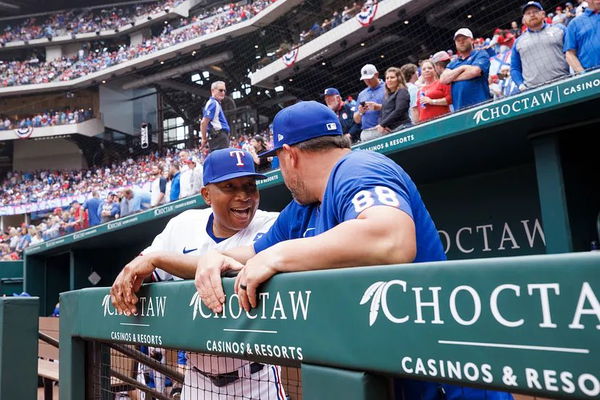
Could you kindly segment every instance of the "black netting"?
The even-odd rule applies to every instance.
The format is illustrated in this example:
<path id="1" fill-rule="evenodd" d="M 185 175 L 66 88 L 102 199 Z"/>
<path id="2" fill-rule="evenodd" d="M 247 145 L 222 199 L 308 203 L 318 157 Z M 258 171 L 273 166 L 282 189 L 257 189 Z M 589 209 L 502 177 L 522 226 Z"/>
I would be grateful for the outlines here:
<path id="1" fill-rule="evenodd" d="M 269 400 L 302 399 L 300 368 L 277 366 L 256 362 L 149 346 L 122 345 L 113 343 L 88 342 L 88 356 L 86 390 L 89 399 L 174 399 L 200 400 L 205 399 L 225 399 L 229 400 L 256 399 Z"/>

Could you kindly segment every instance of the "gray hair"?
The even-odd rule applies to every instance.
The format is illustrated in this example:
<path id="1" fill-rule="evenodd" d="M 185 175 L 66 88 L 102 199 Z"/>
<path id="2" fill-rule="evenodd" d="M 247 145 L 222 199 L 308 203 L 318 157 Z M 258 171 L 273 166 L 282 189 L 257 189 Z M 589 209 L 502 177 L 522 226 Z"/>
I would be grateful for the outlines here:
<path id="1" fill-rule="evenodd" d="M 216 81 L 211 84 L 211 90 L 212 90 L 216 89 L 217 85 L 222 84 L 225 86 L 225 82 L 221 81 Z"/>

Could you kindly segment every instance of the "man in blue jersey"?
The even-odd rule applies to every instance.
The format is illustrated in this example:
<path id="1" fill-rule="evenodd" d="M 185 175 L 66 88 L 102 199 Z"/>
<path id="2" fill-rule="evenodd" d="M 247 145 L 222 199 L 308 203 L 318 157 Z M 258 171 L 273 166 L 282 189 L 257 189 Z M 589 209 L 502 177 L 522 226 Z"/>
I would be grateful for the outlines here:
<path id="1" fill-rule="evenodd" d="M 225 83 L 221 81 L 212 82 L 211 89 L 211 96 L 204 107 L 203 114 L 200 125 L 201 137 L 201 147 L 203 148 L 208 144 L 210 152 L 219 149 L 223 149 L 229 147 L 229 138 L 230 128 L 222 108 L 221 103 L 225 97 L 226 91 Z"/>
<path id="2" fill-rule="evenodd" d="M 337 116 L 328 108 L 318 102 L 300 102 L 279 112 L 273 121 L 274 149 L 262 155 L 279 157 L 283 179 L 295 199 L 282 212 L 268 232 L 251 246 L 237 248 L 220 254 L 214 251 L 201 256 L 198 263 L 195 283 L 202 301 L 215 312 L 221 312 L 225 298 L 220 283 L 220 271 L 242 268 L 234 284 L 241 306 L 247 311 L 257 306 L 256 294 L 259 285 L 278 272 L 300 271 L 332 268 L 433 261 L 441 261 L 446 259 L 439 235 L 414 183 L 405 171 L 385 155 L 368 151 L 351 151 L 348 140 L 344 136 Z M 509 399 L 511 395 L 450 385 L 398 379 L 397 393 L 407 399 Z"/>

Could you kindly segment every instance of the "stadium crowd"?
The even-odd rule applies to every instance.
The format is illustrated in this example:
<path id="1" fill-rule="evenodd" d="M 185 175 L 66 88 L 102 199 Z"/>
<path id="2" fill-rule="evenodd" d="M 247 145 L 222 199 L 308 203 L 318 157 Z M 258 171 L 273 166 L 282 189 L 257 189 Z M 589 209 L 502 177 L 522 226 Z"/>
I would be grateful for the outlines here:
<path id="1" fill-rule="evenodd" d="M 441 50 L 417 64 L 408 63 L 399 67 L 388 67 L 383 74 L 372 64 L 367 64 L 360 70 L 360 79 L 367 87 L 359 93 L 356 103 L 349 98 L 345 102 L 341 93 L 335 88 L 326 88 L 322 94 L 326 103 L 339 117 L 345 133 L 349 134 L 354 142 L 370 140 L 398 130 L 489 101 L 514 95 L 575 74 L 600 67 L 600 25 L 597 15 L 600 10 L 600 1 L 587 2 L 580 0 L 577 8 L 570 2 L 546 15 L 543 6 L 538 1 L 529 1 L 522 6 L 522 27 L 514 20 L 508 29 L 495 29 L 492 38 L 476 38 L 469 28 L 460 28 L 454 33 L 455 50 Z"/>
<path id="2" fill-rule="evenodd" d="M 141 57 L 186 41 L 197 38 L 251 18 L 276 0 L 257 0 L 251 4 L 233 3 L 229 5 L 215 8 L 199 17 L 181 20 L 181 28 L 173 29 L 172 25 L 167 25 L 159 36 L 150 38 L 135 46 L 121 45 L 116 49 L 108 48 L 99 49 L 86 55 L 82 50 L 77 56 L 65 57 L 54 60 L 41 61 L 36 58 L 26 61 L 20 61 L 0 62 L 0 87 L 45 83 L 56 81 L 66 81 L 78 78 L 99 71 L 126 61 Z"/>
<path id="3" fill-rule="evenodd" d="M 94 117 L 92 109 L 81 109 L 67 109 L 60 111 L 52 111 L 52 110 L 21 118 L 17 117 L 12 119 L 8 116 L 0 116 L 0 130 L 7 130 L 20 128 L 39 127 L 44 127 L 79 123 L 85 121 Z"/>
<path id="4" fill-rule="evenodd" d="M 202 186 L 202 163 L 207 154 L 206 150 L 181 150 L 180 153 L 169 149 L 163 155 L 155 153 L 125 160 L 108 166 L 85 170 L 61 171 L 9 172 L 3 181 L 0 196 L 0 206 L 42 202 L 51 204 L 52 200 L 77 198 L 70 201 L 68 205 L 56 207 L 40 219 L 38 223 L 16 227 L 8 227 L 2 234 L 0 242 L 0 260 L 11 260 L 20 259 L 24 249 L 33 244 L 136 213 L 143 210 L 197 194 Z M 230 146 L 247 150 L 254 154 L 261 152 L 272 146 L 272 136 L 263 136 L 231 138 Z"/>
<path id="5" fill-rule="evenodd" d="M 157 2 L 129 6 L 113 7 L 109 8 L 79 9 L 60 12 L 49 15 L 42 20 L 35 17 L 27 18 L 17 22 L 12 21 L 2 27 L 2 32 L 0 36 L 0 45 L 15 41 L 26 41 L 43 38 L 50 38 L 58 36 L 83 33 L 97 32 L 112 29 L 119 29 L 132 23 L 137 18 L 157 13 L 166 9 L 173 8 L 180 4 L 184 0 L 168 0 Z"/>

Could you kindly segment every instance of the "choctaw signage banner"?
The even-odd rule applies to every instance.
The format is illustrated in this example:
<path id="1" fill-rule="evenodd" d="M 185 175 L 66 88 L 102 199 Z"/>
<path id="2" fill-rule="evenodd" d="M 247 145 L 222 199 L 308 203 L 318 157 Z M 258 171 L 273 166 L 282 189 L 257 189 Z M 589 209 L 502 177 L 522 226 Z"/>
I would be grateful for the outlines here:
<path id="1" fill-rule="evenodd" d="M 259 306 L 248 314 L 239 308 L 236 295 L 232 293 L 233 279 L 224 279 L 227 297 L 223 313 L 215 315 L 202 305 L 191 281 L 147 285 L 141 290 L 137 316 L 128 317 L 117 313 L 111 304 L 107 288 L 81 290 L 61 295 L 61 359 L 72 351 L 69 336 L 178 348 L 222 354 L 251 359 L 261 357 L 277 362 L 283 360 L 415 377 L 429 380 L 481 385 L 507 391 L 531 393 L 551 397 L 590 399 L 600 397 L 600 253 L 590 253 L 516 257 L 377 267 L 367 267 L 277 275 L 261 289 Z M 73 376 L 68 363 L 61 362 L 61 377 Z"/>

